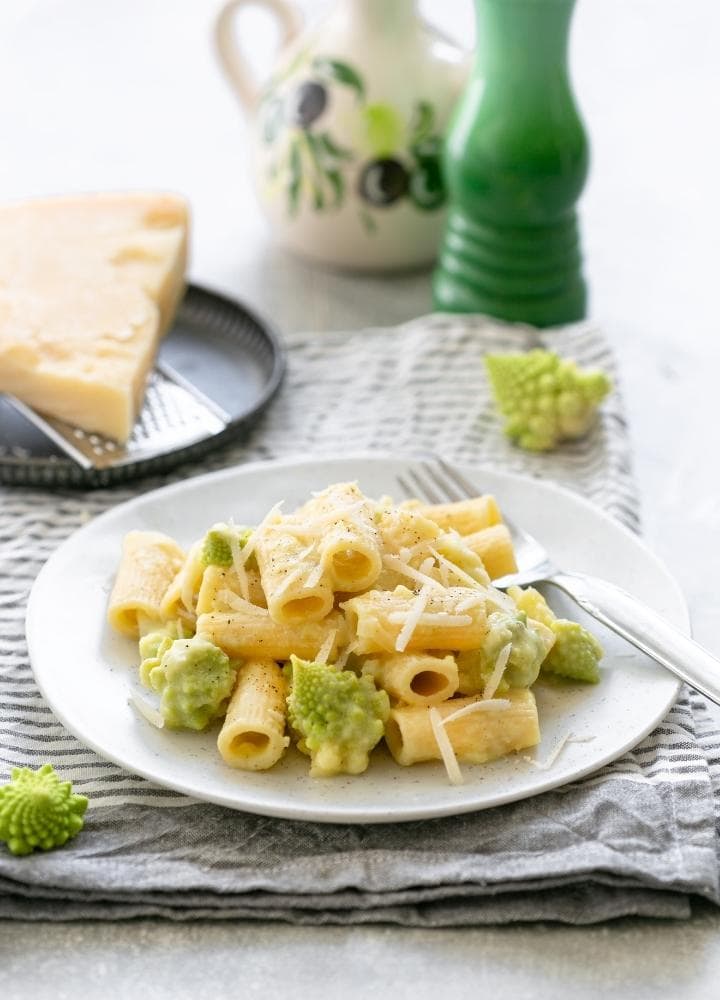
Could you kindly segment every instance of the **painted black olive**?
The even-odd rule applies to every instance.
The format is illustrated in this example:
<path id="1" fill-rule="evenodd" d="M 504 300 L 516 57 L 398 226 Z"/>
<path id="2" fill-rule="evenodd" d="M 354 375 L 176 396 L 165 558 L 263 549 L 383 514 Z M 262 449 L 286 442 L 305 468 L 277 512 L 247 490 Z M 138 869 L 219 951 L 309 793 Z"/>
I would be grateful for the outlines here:
<path id="1" fill-rule="evenodd" d="M 328 104 L 328 94 L 324 85 L 316 81 L 310 80 L 299 85 L 289 97 L 286 113 L 289 123 L 307 130 L 322 114 Z"/>
<path id="2" fill-rule="evenodd" d="M 408 173 L 405 167 L 397 160 L 390 158 L 383 158 L 368 162 L 363 169 L 360 177 L 359 186 L 360 195 L 368 202 L 375 206 L 386 206 L 393 203 L 405 195 L 408 189 Z"/>
<path id="3" fill-rule="evenodd" d="M 431 161 L 418 166 L 413 172 L 410 178 L 409 189 L 409 194 L 412 201 L 419 209 L 429 211 L 439 208 L 446 201 L 446 192 L 441 169 L 440 161 Z"/>
<path id="4" fill-rule="evenodd" d="M 446 201 L 446 192 L 443 175 L 441 159 L 441 143 L 436 138 L 431 138 L 413 146 L 412 151 L 418 164 L 411 174 L 409 185 L 409 197 L 418 209 L 431 211 L 440 207 Z"/>

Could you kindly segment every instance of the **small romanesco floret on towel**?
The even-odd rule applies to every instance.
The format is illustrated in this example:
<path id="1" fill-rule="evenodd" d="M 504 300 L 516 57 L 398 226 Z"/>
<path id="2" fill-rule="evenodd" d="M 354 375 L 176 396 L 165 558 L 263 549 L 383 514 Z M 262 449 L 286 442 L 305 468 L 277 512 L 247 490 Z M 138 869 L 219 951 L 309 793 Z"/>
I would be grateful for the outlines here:
<path id="1" fill-rule="evenodd" d="M 27 855 L 37 848 L 49 850 L 63 845 L 83 828 L 88 799 L 80 795 L 73 795 L 70 781 L 61 782 L 51 764 L 45 764 L 36 771 L 26 768 L 14 768 L 11 773 L 11 782 L 0 788 L 0 841 L 5 841 L 14 855 Z"/>
<path id="2" fill-rule="evenodd" d="M 389 700 L 386 692 L 376 689 L 372 677 L 358 677 L 354 672 L 338 670 L 328 665 L 308 662 L 292 656 L 289 667 L 291 689 L 287 700 L 289 721 L 299 738 L 298 748 L 311 756 L 311 777 L 328 777 L 341 773 L 360 774 L 368 767 L 370 752 L 384 735 L 384 726 L 389 714 Z"/>
<path id="3" fill-rule="evenodd" d="M 572 360 L 563 360 L 555 353 L 540 349 L 524 352 L 485 355 L 485 364 L 499 411 L 506 418 L 505 433 L 521 447 L 533 451 L 548 451 L 563 440 L 583 437 L 590 429 L 599 405 L 611 390 L 610 378 L 601 371 L 583 371 Z"/>
<path id="4" fill-rule="evenodd" d="M 528 620 L 528 616 L 522 610 L 513 616 L 503 611 L 493 612 L 488 618 L 489 629 L 482 647 L 478 650 L 460 653 L 457 658 L 459 674 L 459 691 L 464 694 L 482 693 L 492 676 L 500 653 L 507 645 L 512 644 L 510 654 L 496 693 L 500 696 L 510 688 L 529 687 L 534 683 L 553 640 L 546 627 L 535 621 Z"/>
<path id="5" fill-rule="evenodd" d="M 205 535 L 202 546 L 201 555 L 202 562 L 205 566 L 212 565 L 228 568 L 233 564 L 232 543 L 236 539 L 240 550 L 245 546 L 252 532 L 251 528 L 223 523 L 216 523 Z"/>
<path id="6" fill-rule="evenodd" d="M 161 695 L 160 712 L 168 728 L 200 730 L 205 728 L 215 719 L 224 715 L 236 678 L 236 668 L 225 653 L 211 642 L 199 636 L 189 639 L 164 639 L 157 650 L 158 656 L 145 659 L 141 665 L 141 678 L 145 684 Z"/>
<path id="7" fill-rule="evenodd" d="M 596 684 L 600 679 L 599 664 L 603 654 L 602 646 L 594 635 L 577 622 L 557 618 L 547 604 L 544 598 L 538 591 L 531 587 L 524 590 L 518 587 L 512 587 L 507 590 L 509 595 L 523 611 L 547 625 L 555 635 L 555 643 L 542 665 L 542 672 L 553 674 L 570 679 Z"/>

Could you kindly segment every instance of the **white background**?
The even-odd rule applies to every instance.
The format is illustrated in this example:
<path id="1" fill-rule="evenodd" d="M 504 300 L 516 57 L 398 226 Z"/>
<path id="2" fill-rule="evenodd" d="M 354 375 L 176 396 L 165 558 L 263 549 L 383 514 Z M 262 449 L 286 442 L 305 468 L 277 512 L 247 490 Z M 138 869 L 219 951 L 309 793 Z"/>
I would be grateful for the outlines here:
<path id="1" fill-rule="evenodd" d="M 697 637 L 720 655 L 718 578 L 720 568 L 720 6 L 714 0 L 579 0 L 572 37 L 572 74 L 593 144 L 593 172 L 581 205 L 593 315 L 603 324 L 620 357 L 648 539 L 677 575 L 689 599 Z M 429 310 L 427 276 L 364 280 L 311 269 L 273 248 L 248 186 L 242 115 L 215 62 L 209 31 L 219 4 L 213 0 L 1 0 L 0 13 L 0 198 L 104 188 L 155 187 L 183 190 L 194 204 L 193 278 L 238 295 L 276 319 L 282 329 L 329 329 L 399 321 Z M 215 996 L 220 981 L 229 992 L 236 945 L 244 943 L 243 992 L 252 997 L 270 983 L 294 982 L 302 992 L 313 981 L 309 955 L 335 995 L 364 996 L 363 985 L 404 977 L 415 997 L 439 995 L 449 982 L 453 996 L 477 996 L 481 987 L 515 996 L 591 997 L 610 991 L 614 997 L 711 997 L 720 963 L 714 915 L 675 929 L 644 923 L 576 931 L 553 928 L 429 933 L 384 930 L 308 932 L 282 927 L 240 930 L 157 926 L 46 928 L 48 943 L 89 949 L 81 980 L 69 978 L 73 962 L 45 949 L 43 988 L 27 960 L 28 929 L 13 927 L 0 945 L 16 957 L 4 965 L 19 996 L 64 996 L 57 976 L 74 995 L 118 997 L 137 979 L 147 996 Z M 458 38 L 470 41 L 473 22 L 471 0 L 427 0 L 422 8 Z M 274 31 L 263 15 L 248 15 L 241 26 L 259 69 L 268 64 Z M 192 970 L 199 957 L 216 976 L 214 989 Z M 328 4 L 308 0 L 302 5 L 315 19 Z M 148 961 L 162 973 L 148 977 Z M 321 933 L 328 947 L 318 952 Z"/>

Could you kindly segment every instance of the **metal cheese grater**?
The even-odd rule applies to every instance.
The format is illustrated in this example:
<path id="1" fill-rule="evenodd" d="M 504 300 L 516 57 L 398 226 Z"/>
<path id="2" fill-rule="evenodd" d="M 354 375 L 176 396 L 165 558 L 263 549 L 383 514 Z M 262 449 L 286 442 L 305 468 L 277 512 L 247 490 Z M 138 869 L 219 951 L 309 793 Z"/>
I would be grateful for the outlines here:
<path id="1" fill-rule="evenodd" d="M 13 396 L 6 396 L 7 401 L 28 420 L 48 437 L 69 457 L 86 470 L 94 469 L 99 470 L 144 460 L 159 453 L 186 447 L 222 431 L 231 423 L 231 416 L 165 363 L 158 361 L 148 381 L 144 404 L 131 436 L 124 445 L 96 434 L 89 433 L 53 417 L 44 417 Z"/>
<path id="2" fill-rule="evenodd" d="M 162 342 L 161 351 L 148 382 L 144 404 L 129 441 L 123 445 L 35 411 L 14 397 L 0 394 L 0 483 L 58 488 L 110 486 L 144 474 L 162 472 L 185 460 L 201 457 L 250 427 L 278 390 L 285 368 L 285 352 L 273 327 L 238 302 L 199 286 L 189 285 L 173 326 Z"/>

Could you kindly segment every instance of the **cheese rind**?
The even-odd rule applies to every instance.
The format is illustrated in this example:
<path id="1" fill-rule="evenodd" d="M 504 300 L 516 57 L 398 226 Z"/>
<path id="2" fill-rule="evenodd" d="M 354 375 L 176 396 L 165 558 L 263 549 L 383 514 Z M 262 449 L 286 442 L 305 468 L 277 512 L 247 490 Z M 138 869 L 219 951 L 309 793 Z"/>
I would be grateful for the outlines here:
<path id="1" fill-rule="evenodd" d="M 188 207 L 183 199 L 174 195 L 134 193 L 47 199 L 0 206 L 0 391 L 10 392 L 39 411 L 88 430 L 126 442 L 142 403 L 147 375 L 153 363 L 160 338 L 168 327 L 183 293 L 187 254 Z"/>

